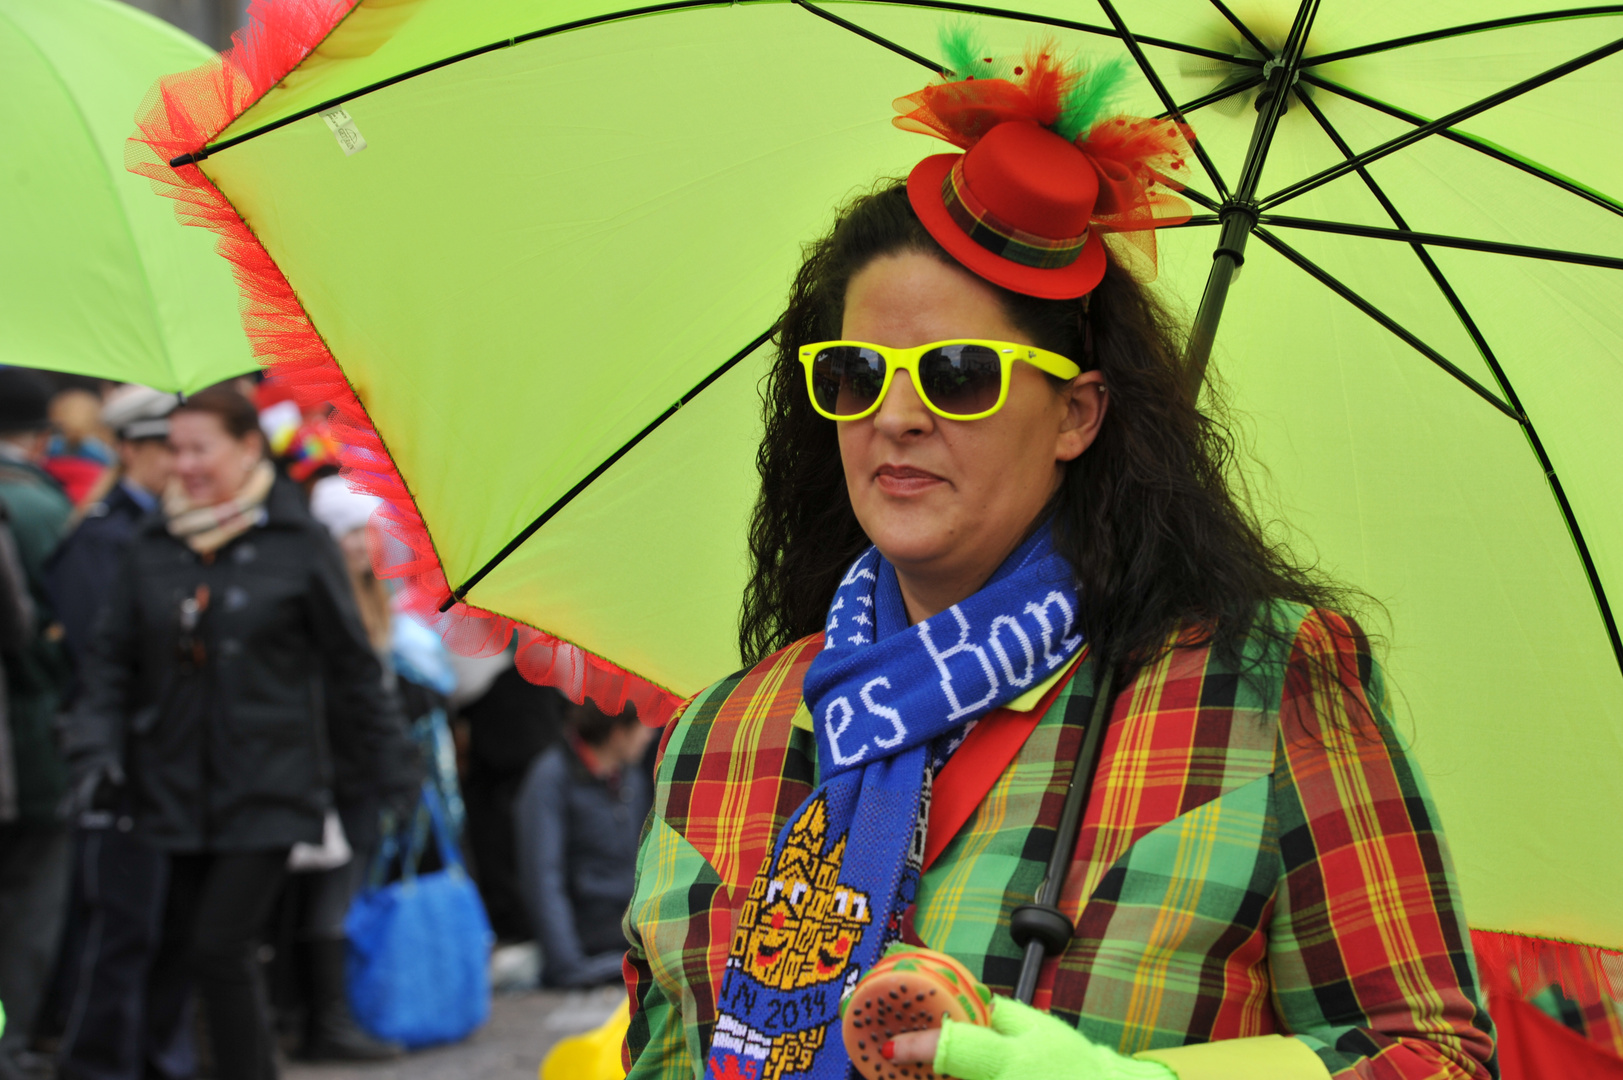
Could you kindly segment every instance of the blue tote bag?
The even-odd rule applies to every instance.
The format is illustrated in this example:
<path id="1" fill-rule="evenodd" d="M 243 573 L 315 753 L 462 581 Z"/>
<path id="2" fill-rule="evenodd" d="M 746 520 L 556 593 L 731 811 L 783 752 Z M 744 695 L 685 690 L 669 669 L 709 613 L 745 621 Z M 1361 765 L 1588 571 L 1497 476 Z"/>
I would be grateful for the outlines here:
<path id="1" fill-rule="evenodd" d="M 414 1048 L 462 1040 L 487 1020 L 491 1006 L 487 966 L 493 937 L 482 903 L 447 827 L 444 807 L 432 782 L 424 782 L 423 799 L 443 869 L 423 875 L 416 872 L 427 840 L 421 829 L 402 854 L 397 834 L 386 838 L 366 890 L 353 901 L 344 926 L 348 937 L 347 978 L 351 1007 L 357 1021 L 369 1034 Z M 402 878 L 382 885 L 383 871 L 397 854 L 402 855 Z"/>

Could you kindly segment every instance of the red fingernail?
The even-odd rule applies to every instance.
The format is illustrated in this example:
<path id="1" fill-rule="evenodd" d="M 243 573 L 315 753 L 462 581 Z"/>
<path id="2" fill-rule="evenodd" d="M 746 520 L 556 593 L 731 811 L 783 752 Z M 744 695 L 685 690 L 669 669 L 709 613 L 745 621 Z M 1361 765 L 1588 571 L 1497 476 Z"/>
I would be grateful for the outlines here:
<path id="1" fill-rule="evenodd" d="M 887 1040 L 881 1047 L 879 1052 L 882 1057 L 887 1060 L 893 1060 L 895 1052 L 894 1040 Z"/>

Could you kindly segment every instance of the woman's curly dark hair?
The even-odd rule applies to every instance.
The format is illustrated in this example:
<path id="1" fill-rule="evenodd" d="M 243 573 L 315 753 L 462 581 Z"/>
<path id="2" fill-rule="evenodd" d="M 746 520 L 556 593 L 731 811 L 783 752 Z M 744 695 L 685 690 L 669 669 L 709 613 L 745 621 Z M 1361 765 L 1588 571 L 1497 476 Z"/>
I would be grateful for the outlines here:
<path id="1" fill-rule="evenodd" d="M 1233 438 L 1218 416 L 1197 407 L 1181 366 L 1180 327 L 1113 258 L 1100 285 L 1084 299 L 1050 301 L 997 289 L 1009 319 L 1038 345 L 1103 372 L 1111 403 L 1094 444 L 1069 464 L 1052 504 L 1056 548 L 1073 564 L 1081 584 L 1083 632 L 1116 663 L 1132 668 L 1162 655 L 1177 630 L 1195 630 L 1180 640 L 1236 651 L 1264 604 L 1277 599 L 1342 610 L 1349 593 L 1292 561 L 1288 551 L 1271 541 L 1230 490 L 1228 471 L 1237 454 Z M 914 251 L 957 265 L 917 222 L 901 182 L 892 182 L 844 207 L 831 233 L 809 246 L 776 331 L 776 362 L 763 382 L 765 433 L 756 461 L 762 483 L 749 529 L 751 568 L 740 619 L 739 648 L 747 664 L 823 627 L 828 606 L 846 568 L 869 543 L 849 503 L 834 424 L 813 411 L 796 349 L 807 342 L 840 338 L 846 288 L 853 275 L 879 256 Z"/>

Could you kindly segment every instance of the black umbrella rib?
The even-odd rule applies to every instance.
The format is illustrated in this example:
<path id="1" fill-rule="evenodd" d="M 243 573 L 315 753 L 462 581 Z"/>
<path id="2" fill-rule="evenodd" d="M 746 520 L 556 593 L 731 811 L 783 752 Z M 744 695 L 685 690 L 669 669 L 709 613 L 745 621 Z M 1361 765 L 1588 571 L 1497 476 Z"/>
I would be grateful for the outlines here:
<path id="1" fill-rule="evenodd" d="M 1253 231 L 1256 236 L 1353 305 L 1371 317 L 1519 424 L 1535 454 L 1550 486 L 1581 562 L 1608 636 L 1619 670 L 1623 673 L 1623 637 L 1607 597 L 1603 583 L 1575 513 L 1551 460 L 1534 426 L 1522 408 L 1507 378 L 1489 352 L 1484 356 L 1513 406 L 1509 406 L 1352 290 L 1259 225 Z M 1467 327 L 1486 349 L 1473 323 L 1467 319 Z"/>
<path id="2" fill-rule="evenodd" d="M 1411 248 L 1471 338 L 1484 361 L 1493 373 L 1505 398 L 1524 422 L 1527 416 L 1485 337 L 1450 282 L 1425 247 L 1413 239 L 1406 220 L 1389 196 L 1366 168 L 1360 167 L 1356 172 L 1397 228 L 1386 232 L 1407 234 Z M 1310 96 L 1302 95 L 1299 99 L 1343 156 L 1350 159 L 1356 156 L 1350 146 Z M 1298 224 L 1304 219 L 1288 219 L 1275 215 L 1266 215 L 1270 224 L 1306 227 Z"/>
<path id="3" fill-rule="evenodd" d="M 1462 132 L 1444 130 L 1437 132 L 1438 136 L 1473 150 L 1532 175 L 1611 212 L 1623 215 L 1623 205 L 1600 193 L 1507 152 L 1486 141 Z M 1302 81 L 1394 118 L 1416 125 L 1426 123 L 1425 118 L 1363 94 L 1309 72 L 1303 72 Z"/>
<path id="4" fill-rule="evenodd" d="M 1208 0 L 1212 5 L 1257 52 L 1266 60 L 1274 60 L 1275 52 L 1257 35 L 1221 0 Z"/>
<path id="5" fill-rule="evenodd" d="M 1319 55 L 1303 61 L 1304 68 L 1446 38 L 1529 24 L 1615 14 L 1623 14 L 1623 5 L 1605 5 L 1511 16 L 1414 34 Z"/>
<path id="6" fill-rule="evenodd" d="M 1383 232 L 1406 234 L 1411 248 L 1471 338 L 1483 360 L 1493 373 L 1501 392 L 1525 424 L 1526 414 L 1488 342 L 1463 302 L 1429 252 L 1421 243 L 1415 240 L 1406 220 L 1389 196 L 1366 168 L 1360 167 L 1357 171 L 1360 178 L 1398 229 Z M 1300 100 L 1342 155 L 1349 160 L 1357 155 L 1320 108 L 1304 94 Z M 1288 219 L 1275 215 L 1266 215 L 1272 224 L 1301 227 L 1301 219 Z"/>
<path id="7" fill-rule="evenodd" d="M 1354 157 L 1286 187 L 1260 201 L 1259 209 L 1265 209 L 1301 195 L 1406 147 L 1444 129 L 1623 50 L 1623 37 L 1495 93 L 1364 152 Z"/>
<path id="8" fill-rule="evenodd" d="M 1194 189 L 1185 187 L 1178 192 L 1181 196 L 1208 210 L 1215 212 L 1221 209 L 1222 204 L 1208 196 Z M 1161 224 L 1157 224 L 1157 228 L 1166 227 Z"/>
<path id="9" fill-rule="evenodd" d="M 1009 10 L 953 0 L 890 0 L 894 6 L 912 7 L 984 16 L 1077 31 L 1121 40 L 1118 31 L 1113 28 L 1034 13 Z M 1136 38 L 1139 42 L 1170 50 L 1244 66 L 1261 67 L 1261 61 L 1251 57 L 1235 55 L 1165 38 L 1144 36 Z"/>
<path id="10" fill-rule="evenodd" d="M 1262 75 L 1254 74 L 1240 81 L 1218 89 L 1178 106 L 1178 111 L 1185 116 L 1198 110 L 1245 92 L 1266 82 Z M 1165 119 L 1172 116 L 1172 112 L 1164 112 L 1156 119 Z"/>
<path id="11" fill-rule="evenodd" d="M 949 2 L 945 0 L 902 0 L 896 5 L 981 15 L 1062 28 L 1120 39 L 1114 29 L 1061 19 L 1006 11 L 973 4 Z M 806 0 L 789 1 L 851 32 L 935 71 L 943 71 L 942 66 L 867 28 L 838 16 Z M 1239 83 L 1213 92 L 1182 106 L 1172 106 L 1179 116 L 1245 91 L 1264 81 L 1260 75 L 1254 75 Z M 1148 43 L 1238 65 L 1258 66 L 1258 61 L 1160 39 L 1140 38 Z M 1162 119 L 1176 114 L 1170 111 L 1162 114 Z"/>
<path id="12" fill-rule="evenodd" d="M 1138 42 L 1110 0 L 1097 0 L 1120 39 L 1157 95 L 1168 115 L 1180 123 L 1186 123 L 1185 118 Z M 1207 173 L 1219 195 L 1224 201 L 1228 198 L 1229 190 L 1215 164 L 1205 150 L 1203 144 L 1196 140 L 1191 144 L 1191 148 Z"/>
<path id="13" fill-rule="evenodd" d="M 1484 386 L 1354 290 L 1263 227 L 1259 226 L 1253 229 L 1254 234 L 1294 264 L 1395 335 L 1507 416 L 1519 423 L 1523 423 L 1523 417 L 1490 389 Z"/>
<path id="14" fill-rule="evenodd" d="M 1524 419 L 1522 425 L 1561 511 L 1573 543 L 1577 551 L 1606 629 L 1619 671 L 1623 673 L 1623 636 L 1608 600 L 1602 581 L 1573 509 L 1550 459 L 1531 422 Z"/>
<path id="15" fill-rule="evenodd" d="M 205 146 L 201 150 L 172 158 L 169 163 L 174 168 L 199 163 L 210 156 L 303 119 L 323 113 L 381 89 L 484 54 L 553 35 L 605 23 L 692 8 L 733 6 L 735 0 L 671 0 L 661 3 L 583 18 L 499 40 L 421 65 L 349 91 L 266 124 L 251 131 Z M 1109 29 L 1055 19 L 1034 17 L 966 4 L 905 0 L 907 6 L 996 15 L 1017 20 L 1064 27 L 1115 36 Z M 927 59 L 801 0 L 792 0 L 823 17 L 936 71 L 940 69 Z M 1256 64 L 1253 60 L 1171 41 L 1145 38 L 1150 44 L 1239 64 Z"/>
<path id="16" fill-rule="evenodd" d="M 908 49 L 876 33 L 821 8 L 805 0 L 790 0 L 796 5 L 838 26 L 919 64 L 934 72 L 942 72 L 942 65 Z"/>
<path id="17" fill-rule="evenodd" d="M 763 332 L 710 373 L 683 396 L 593 469 L 539 515 L 451 594 L 440 606 L 440 611 L 447 611 L 528 539 L 655 430 L 744 359 L 769 340 L 776 331 L 775 326 Z"/>
<path id="18" fill-rule="evenodd" d="M 1533 423 L 1496 355 L 1455 290 L 1425 248 L 1414 242 L 1414 251 L 1471 337 L 1509 404 L 1514 408 L 1529 444 L 1538 460 L 1562 514 L 1608 634 L 1619 669 L 1623 672 L 1623 639 L 1587 543 L 1567 495 Z M 1406 220 L 1367 170 L 1360 169 L 1359 174 L 1374 196 L 1400 229 L 1407 230 Z M 1301 100 L 1344 156 L 1352 157 L 1351 148 L 1318 107 L 1304 95 Z"/>
<path id="19" fill-rule="evenodd" d="M 1519 245 L 1440 234 L 1418 232 L 1403 228 L 1391 229 L 1324 220 L 1265 214 L 1258 217 L 1260 224 L 1433 246 L 1613 269 L 1623 269 L 1623 257 L 1612 257 L 1588 253 Z"/>
<path id="20" fill-rule="evenodd" d="M 491 52 L 553 35 L 604 23 L 689 8 L 732 6 L 732 0 L 669 0 L 669 2 L 584 18 L 500 40 L 431 62 L 350 91 L 252 130 L 207 146 L 194 153 L 182 155 L 170 160 L 171 167 L 195 164 L 214 154 L 308 117 L 320 114 L 371 93 L 447 66 Z"/>

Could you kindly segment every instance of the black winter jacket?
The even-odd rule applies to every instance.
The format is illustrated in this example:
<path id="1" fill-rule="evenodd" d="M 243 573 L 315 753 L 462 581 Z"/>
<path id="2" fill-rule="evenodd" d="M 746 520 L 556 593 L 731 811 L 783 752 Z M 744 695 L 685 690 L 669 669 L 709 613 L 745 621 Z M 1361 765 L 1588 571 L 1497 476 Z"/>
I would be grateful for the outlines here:
<path id="1" fill-rule="evenodd" d="M 320 841 L 323 814 L 335 799 L 365 805 L 415 789 L 421 775 L 417 755 L 362 625 L 340 553 L 325 529 L 311 519 L 295 487 L 279 479 L 265 503 L 266 519 L 205 559 L 168 534 L 161 516 L 142 520 L 99 620 L 94 642 L 80 670 L 81 695 L 66 725 L 65 748 L 78 775 L 108 761 L 122 762 L 136 831 L 155 845 L 171 851 L 247 851 Z M 182 604 L 207 598 L 189 633 Z"/>

